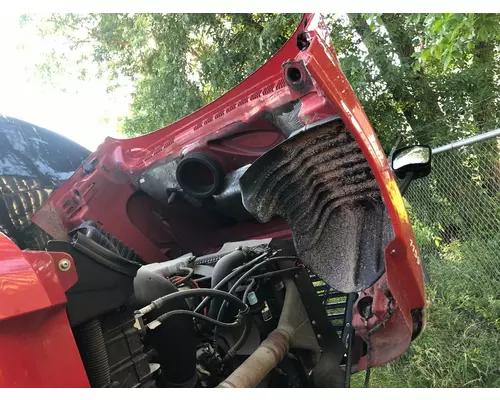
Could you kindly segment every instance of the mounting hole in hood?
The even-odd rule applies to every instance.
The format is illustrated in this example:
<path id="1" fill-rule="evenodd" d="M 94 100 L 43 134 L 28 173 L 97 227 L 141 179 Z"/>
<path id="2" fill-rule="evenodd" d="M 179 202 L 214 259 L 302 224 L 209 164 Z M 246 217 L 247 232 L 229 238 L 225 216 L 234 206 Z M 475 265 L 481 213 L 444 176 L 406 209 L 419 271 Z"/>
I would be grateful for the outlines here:
<path id="1" fill-rule="evenodd" d="M 176 170 L 176 178 L 182 190 L 187 194 L 197 198 L 206 198 L 218 193 L 222 179 L 220 168 L 216 162 L 208 156 L 200 153 L 192 153 L 185 156 L 179 163 Z"/>
<path id="2" fill-rule="evenodd" d="M 286 72 L 288 80 L 292 83 L 294 83 L 294 84 L 298 82 L 302 79 L 302 75 L 300 70 L 298 68 L 294 67 L 289 67 Z"/>

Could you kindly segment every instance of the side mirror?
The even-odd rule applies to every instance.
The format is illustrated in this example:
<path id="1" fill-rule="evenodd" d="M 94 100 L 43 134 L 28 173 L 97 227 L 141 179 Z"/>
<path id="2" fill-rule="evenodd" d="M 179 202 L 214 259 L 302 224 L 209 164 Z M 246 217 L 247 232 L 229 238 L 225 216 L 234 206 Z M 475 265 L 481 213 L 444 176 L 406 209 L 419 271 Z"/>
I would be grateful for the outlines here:
<path id="1" fill-rule="evenodd" d="M 392 160 L 392 168 L 395 174 L 398 178 L 403 179 L 410 173 L 412 172 L 411 179 L 418 179 L 427 176 L 431 171 L 431 165 L 432 151 L 429 145 L 415 145 L 396 150 L 393 155 Z"/>

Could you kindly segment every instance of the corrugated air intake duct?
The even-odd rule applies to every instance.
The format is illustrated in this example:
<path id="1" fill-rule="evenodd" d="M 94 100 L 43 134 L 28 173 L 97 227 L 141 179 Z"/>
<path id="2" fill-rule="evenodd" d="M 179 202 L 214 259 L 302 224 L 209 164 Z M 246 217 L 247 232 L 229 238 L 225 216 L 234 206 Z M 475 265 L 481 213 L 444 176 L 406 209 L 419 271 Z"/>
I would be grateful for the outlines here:
<path id="1" fill-rule="evenodd" d="M 384 249 L 393 236 L 392 226 L 378 186 L 367 162 L 358 145 L 340 118 L 335 117 L 314 125 L 306 127 L 256 160 L 240 179 L 240 184 L 244 206 L 261 222 L 266 222 L 276 215 L 283 217 L 290 226 L 297 251 L 304 263 L 314 270 L 317 275 L 335 289 L 345 293 L 357 291 L 371 286 L 384 272 Z"/>

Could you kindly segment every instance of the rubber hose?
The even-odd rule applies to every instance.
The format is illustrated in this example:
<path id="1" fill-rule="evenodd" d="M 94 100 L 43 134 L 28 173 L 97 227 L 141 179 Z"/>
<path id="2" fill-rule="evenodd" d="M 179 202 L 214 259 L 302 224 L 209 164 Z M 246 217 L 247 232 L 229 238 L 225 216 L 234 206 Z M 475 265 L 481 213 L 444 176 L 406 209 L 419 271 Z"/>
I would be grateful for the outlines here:
<path id="1" fill-rule="evenodd" d="M 192 387 L 196 380 L 196 352 L 197 340 L 192 317 L 180 315 L 171 317 L 168 322 L 149 332 L 147 337 L 157 352 L 159 357 L 163 375 L 168 385 L 172 387 Z M 166 278 L 146 269 L 139 269 L 134 282 L 135 309 L 144 307 L 159 298 L 179 290 Z M 169 311 L 182 309 L 189 310 L 185 299 L 176 299 L 147 314 L 148 320 L 152 320 Z"/>
<path id="2" fill-rule="evenodd" d="M 96 388 L 108 387 L 111 383 L 111 379 L 107 353 L 104 338 L 99 320 L 93 319 L 81 325 L 75 329 L 75 337 L 78 347 L 87 375 L 91 387 Z"/>
<path id="3" fill-rule="evenodd" d="M 221 258 L 216 264 L 213 271 L 212 275 L 211 286 L 213 288 L 225 277 L 235 268 L 241 265 L 246 261 L 248 257 L 247 253 L 243 250 L 236 250 Z M 223 300 L 219 298 L 214 298 L 211 302 L 208 314 L 208 316 L 215 319 L 221 307 Z M 227 290 L 227 286 L 219 288 L 221 290 Z"/>
<path id="4" fill-rule="evenodd" d="M 211 286 L 213 288 L 227 275 L 235 268 L 244 263 L 247 259 L 247 253 L 243 250 L 236 250 L 221 258 L 214 267 L 212 275 Z M 224 290 L 224 287 L 219 289 Z"/>
<path id="5" fill-rule="evenodd" d="M 239 338 L 235 344 L 231 348 L 227 353 L 223 359 L 216 363 L 216 365 L 223 364 L 227 363 L 230 360 L 236 355 L 248 338 L 250 334 L 252 324 L 252 320 L 250 315 L 248 315 L 245 320 L 244 328 Z"/>

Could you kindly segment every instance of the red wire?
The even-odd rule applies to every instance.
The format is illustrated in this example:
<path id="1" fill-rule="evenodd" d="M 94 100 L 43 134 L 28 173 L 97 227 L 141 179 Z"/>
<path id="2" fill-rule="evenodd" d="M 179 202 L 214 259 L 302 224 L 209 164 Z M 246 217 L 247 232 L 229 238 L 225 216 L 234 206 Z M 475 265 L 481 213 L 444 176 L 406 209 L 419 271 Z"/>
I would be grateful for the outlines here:
<path id="1" fill-rule="evenodd" d="M 192 279 L 190 281 L 193 283 L 196 288 L 200 288 L 199 283 Z M 206 315 L 208 311 L 207 307 L 205 307 L 203 311 L 205 315 Z M 202 296 L 202 302 L 205 298 L 205 296 Z"/>
<path id="2" fill-rule="evenodd" d="M 199 283 L 192 279 L 190 279 L 191 283 L 197 288 L 200 288 Z"/>
<path id="3" fill-rule="evenodd" d="M 197 288 L 200 288 L 199 284 L 195 280 L 191 279 L 188 280 Z M 175 277 L 170 281 L 174 284 L 180 280 L 184 278 L 182 277 Z M 208 309 L 206 306 L 204 309 L 204 314 L 206 315 L 208 311 Z M 202 300 L 204 300 L 205 296 L 202 296 Z"/>
<path id="4" fill-rule="evenodd" d="M 170 281 L 174 284 L 184 278 L 182 277 L 175 277 Z"/>

